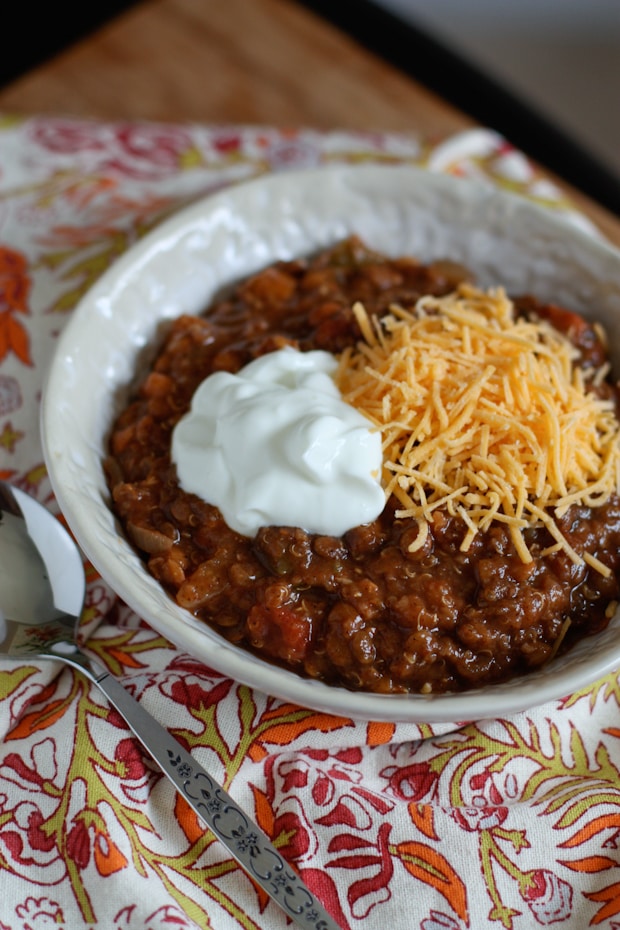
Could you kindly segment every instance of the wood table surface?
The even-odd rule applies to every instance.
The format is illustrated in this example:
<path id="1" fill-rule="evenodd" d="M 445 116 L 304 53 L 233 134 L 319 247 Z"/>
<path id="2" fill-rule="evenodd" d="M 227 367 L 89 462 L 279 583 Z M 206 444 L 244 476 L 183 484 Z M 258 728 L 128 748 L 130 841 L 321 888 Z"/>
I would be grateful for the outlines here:
<path id="1" fill-rule="evenodd" d="M 350 36 L 293 0 L 143 0 L 83 39 L 0 90 L 0 112 L 22 115 L 51 114 L 98 118 L 255 124 L 299 128 L 371 130 L 412 132 L 434 140 L 476 125 L 473 119 L 356 42 Z M 572 187 L 567 189 L 574 202 L 588 214 L 611 240 L 620 245 L 620 220 Z"/>

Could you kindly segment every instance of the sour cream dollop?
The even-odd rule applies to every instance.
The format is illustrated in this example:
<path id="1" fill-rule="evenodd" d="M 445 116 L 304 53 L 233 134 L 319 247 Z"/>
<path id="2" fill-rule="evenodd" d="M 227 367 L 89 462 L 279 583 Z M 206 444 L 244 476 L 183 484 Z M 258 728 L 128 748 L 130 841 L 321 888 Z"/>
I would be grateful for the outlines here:
<path id="1" fill-rule="evenodd" d="M 338 367 L 334 356 L 324 351 L 299 352 L 290 346 L 253 360 L 236 374 L 217 372 L 207 377 L 195 391 L 190 409 L 173 430 L 171 453 L 182 489 L 219 508 L 229 527 L 251 538 L 263 525 L 299 526 L 308 532 L 339 536 L 353 527 L 374 520 L 384 508 L 385 496 L 381 485 L 382 455 L 381 436 L 366 417 L 344 401 L 330 374 Z"/>

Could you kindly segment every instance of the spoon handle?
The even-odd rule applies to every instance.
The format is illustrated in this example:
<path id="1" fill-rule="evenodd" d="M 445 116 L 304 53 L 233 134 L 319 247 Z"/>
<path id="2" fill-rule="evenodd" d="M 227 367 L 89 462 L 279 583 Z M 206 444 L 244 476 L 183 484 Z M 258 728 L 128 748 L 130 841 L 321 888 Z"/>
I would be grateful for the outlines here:
<path id="1" fill-rule="evenodd" d="M 166 775 L 194 811 L 206 824 L 253 880 L 264 889 L 294 922 L 308 930 L 339 930 L 337 924 L 261 830 L 238 806 L 230 796 L 195 760 L 132 696 L 115 678 L 106 673 L 92 678 L 101 689 Z"/>

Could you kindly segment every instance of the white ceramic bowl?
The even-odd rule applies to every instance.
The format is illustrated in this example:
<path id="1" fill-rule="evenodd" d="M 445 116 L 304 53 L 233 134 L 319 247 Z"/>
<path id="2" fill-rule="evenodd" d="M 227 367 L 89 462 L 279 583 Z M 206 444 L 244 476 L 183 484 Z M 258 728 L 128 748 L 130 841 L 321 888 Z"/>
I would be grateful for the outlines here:
<path id="1" fill-rule="evenodd" d="M 546 209 L 488 186 L 408 167 L 358 166 L 327 168 L 272 176 L 240 184 L 196 203 L 166 221 L 120 258 L 83 299 L 61 336 L 44 395 L 42 421 L 45 456 L 58 502 L 86 555 L 121 598 L 169 640 L 228 676 L 281 698 L 340 715 L 377 721 L 450 722 L 509 714 L 566 695 L 594 681 L 620 664 L 620 615 L 616 615 L 605 632 L 586 640 L 545 668 L 512 681 L 461 694 L 427 696 L 379 696 L 331 687 L 277 668 L 233 646 L 176 605 L 145 570 L 143 564 L 119 530 L 108 505 L 108 493 L 102 468 L 108 430 L 148 349 L 155 343 L 159 324 L 184 312 L 201 312 L 220 288 L 278 259 L 307 254 L 355 231 L 371 246 L 392 255 L 413 254 L 424 260 L 449 256 L 473 269 L 481 286 L 503 284 L 509 292 L 529 292 L 588 314 L 593 310 L 611 335 L 613 363 L 620 372 L 620 253 Z"/>

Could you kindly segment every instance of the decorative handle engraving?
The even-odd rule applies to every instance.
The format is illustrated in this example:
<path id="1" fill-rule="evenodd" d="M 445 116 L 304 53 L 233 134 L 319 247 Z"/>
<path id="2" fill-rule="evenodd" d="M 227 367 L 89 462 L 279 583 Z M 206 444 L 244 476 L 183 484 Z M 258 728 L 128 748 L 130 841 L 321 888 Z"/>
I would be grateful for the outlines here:
<path id="1" fill-rule="evenodd" d="M 340 930 L 337 924 L 261 830 L 237 805 L 224 789 L 193 758 L 123 687 L 116 679 L 106 673 L 91 677 L 104 692 L 175 787 L 185 798 L 192 809 L 207 825 L 251 878 L 269 895 L 298 926 L 311 930 Z"/>
<path id="2" fill-rule="evenodd" d="M 223 788 L 215 782 L 204 769 L 185 760 L 181 754 L 167 749 L 172 778 L 192 808 L 207 824 L 212 831 L 224 844 L 239 863 L 258 884 L 301 926 L 318 930 L 338 930 L 337 926 L 294 871 L 265 835 L 236 804 Z"/>

